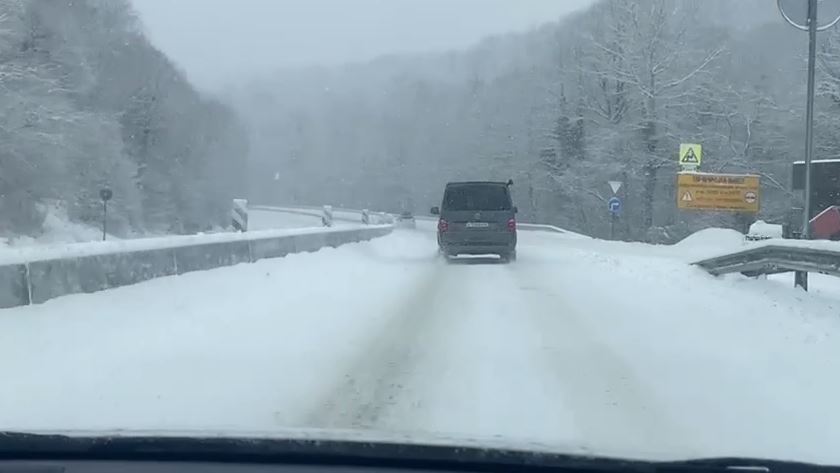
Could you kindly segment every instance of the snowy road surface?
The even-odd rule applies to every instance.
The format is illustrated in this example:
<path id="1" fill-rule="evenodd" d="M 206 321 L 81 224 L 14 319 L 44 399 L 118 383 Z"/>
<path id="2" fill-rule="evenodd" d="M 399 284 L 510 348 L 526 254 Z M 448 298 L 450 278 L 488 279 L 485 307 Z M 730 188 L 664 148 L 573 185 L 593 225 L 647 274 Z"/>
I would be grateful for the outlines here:
<path id="1" fill-rule="evenodd" d="M 734 277 L 715 279 L 686 264 L 683 256 L 704 250 L 698 241 L 671 248 L 567 238 L 553 233 L 520 233 L 519 261 L 510 266 L 472 259 L 449 265 L 437 258 L 433 233 L 426 231 L 400 231 L 375 241 L 157 280 L 94 294 L 66 296 L 41 305 L 0 311 L 0 430 L 113 429 L 267 431 L 294 428 L 370 429 L 398 433 L 440 433 L 452 436 L 535 441 L 556 447 L 619 455 L 672 458 L 715 455 L 740 455 L 840 462 L 840 405 L 837 401 L 840 366 L 840 298 L 802 293 L 778 282 Z"/>

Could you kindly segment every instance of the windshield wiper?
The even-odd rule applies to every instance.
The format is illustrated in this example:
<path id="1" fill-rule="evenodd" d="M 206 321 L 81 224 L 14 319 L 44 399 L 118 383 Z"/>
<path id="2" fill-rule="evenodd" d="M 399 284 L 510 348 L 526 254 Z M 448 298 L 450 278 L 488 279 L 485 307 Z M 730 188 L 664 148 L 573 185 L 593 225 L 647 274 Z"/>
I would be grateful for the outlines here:
<path id="1" fill-rule="evenodd" d="M 836 472 L 840 471 L 840 466 L 831 466 L 802 462 L 744 457 L 711 457 L 677 461 L 660 462 L 656 464 L 657 469 L 668 471 L 707 471 L 712 470 L 719 471 L 723 470 L 738 473 L 784 472 L 796 473 Z"/>

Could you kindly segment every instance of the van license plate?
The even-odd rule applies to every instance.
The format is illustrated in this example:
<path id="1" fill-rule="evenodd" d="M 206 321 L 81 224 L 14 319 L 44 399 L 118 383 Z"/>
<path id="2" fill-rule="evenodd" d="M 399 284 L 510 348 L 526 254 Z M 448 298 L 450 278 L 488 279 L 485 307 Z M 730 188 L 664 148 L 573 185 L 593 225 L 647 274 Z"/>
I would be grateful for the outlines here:
<path id="1" fill-rule="evenodd" d="M 485 222 L 470 222 L 466 223 L 466 228 L 485 228 L 489 227 L 489 223 Z"/>

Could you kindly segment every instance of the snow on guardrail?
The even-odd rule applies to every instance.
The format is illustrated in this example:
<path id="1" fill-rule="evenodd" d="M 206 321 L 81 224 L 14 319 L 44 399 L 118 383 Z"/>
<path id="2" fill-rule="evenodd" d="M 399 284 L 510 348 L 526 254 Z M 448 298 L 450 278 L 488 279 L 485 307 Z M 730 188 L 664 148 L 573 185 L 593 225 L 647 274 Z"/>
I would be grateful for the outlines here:
<path id="1" fill-rule="evenodd" d="M 755 276 L 798 271 L 823 274 L 840 277 L 840 242 L 824 240 L 799 240 L 772 238 L 758 241 L 746 242 L 741 249 L 708 257 L 692 263 L 696 266 L 716 276 L 732 273 L 739 273 L 749 276 Z"/>
<path id="2" fill-rule="evenodd" d="M 16 264 L 55 259 L 106 255 L 120 253 L 165 249 L 171 249 L 202 244 L 232 242 L 276 238 L 285 236 L 330 233 L 347 231 L 348 228 L 337 227 L 333 228 L 313 227 L 309 228 L 266 230 L 244 232 L 228 232 L 205 234 L 185 235 L 106 241 L 97 241 L 50 245 L 30 246 L 6 249 L 0 252 L 0 265 Z"/>

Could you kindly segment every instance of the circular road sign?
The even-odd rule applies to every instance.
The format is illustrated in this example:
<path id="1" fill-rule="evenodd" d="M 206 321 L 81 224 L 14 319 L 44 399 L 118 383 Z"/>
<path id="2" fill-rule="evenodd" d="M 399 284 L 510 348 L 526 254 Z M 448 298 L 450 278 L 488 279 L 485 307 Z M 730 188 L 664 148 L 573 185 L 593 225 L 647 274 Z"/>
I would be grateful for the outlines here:
<path id="1" fill-rule="evenodd" d="M 808 31 L 808 8 L 809 0 L 777 0 L 778 8 L 784 19 L 793 26 L 799 29 Z M 840 0 L 817 0 L 817 29 L 821 31 L 829 28 L 835 24 L 840 20 Z"/>

